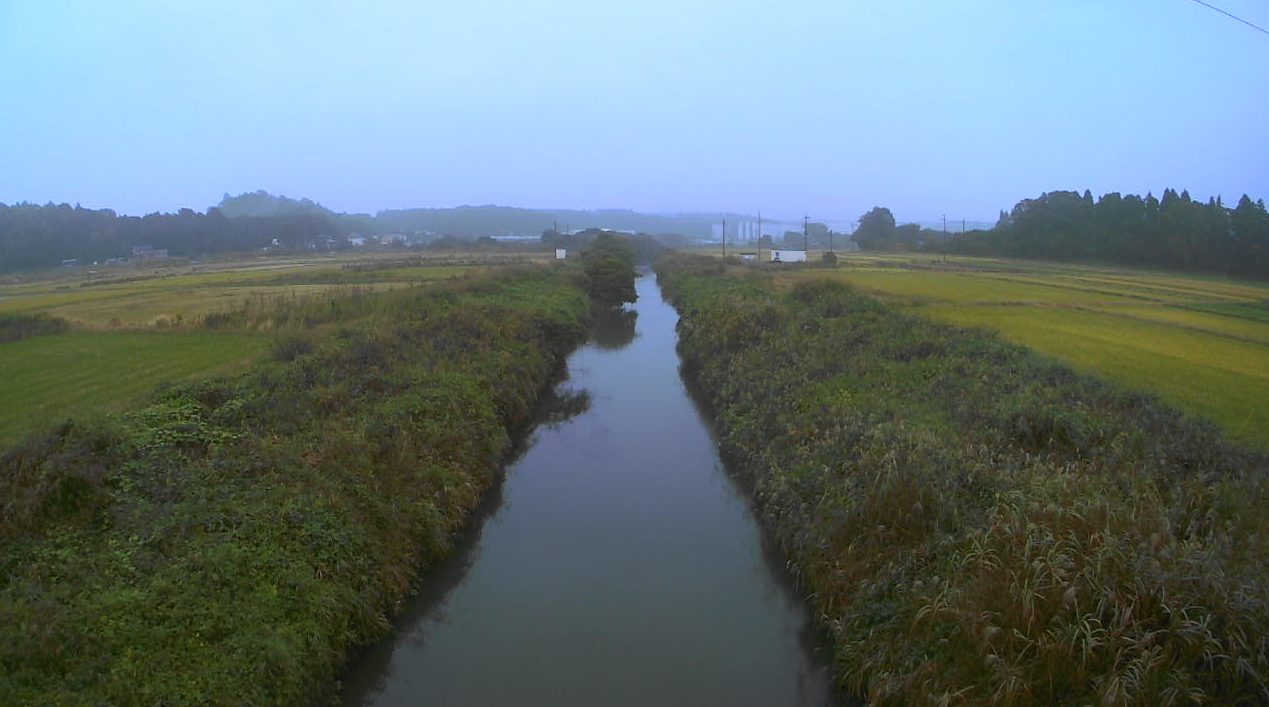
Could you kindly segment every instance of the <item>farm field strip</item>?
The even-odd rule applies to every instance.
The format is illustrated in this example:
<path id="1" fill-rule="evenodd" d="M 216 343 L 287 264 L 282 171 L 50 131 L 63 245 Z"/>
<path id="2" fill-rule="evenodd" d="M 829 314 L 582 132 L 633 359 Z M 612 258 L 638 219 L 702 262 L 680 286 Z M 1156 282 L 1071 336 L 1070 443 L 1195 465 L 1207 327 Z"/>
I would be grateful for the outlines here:
<path id="1" fill-rule="evenodd" d="M 970 303 L 989 301 L 1013 302 L 1077 303 L 1091 304 L 1134 299 L 1140 301 L 1140 297 L 1109 297 L 1103 292 L 1095 292 L 1042 282 L 1027 282 L 968 273 L 927 270 L 895 270 L 875 271 L 868 269 L 841 268 L 835 271 L 835 275 L 866 290 L 886 297 L 896 295 L 922 300 Z M 806 277 L 822 276 L 822 272 L 808 271 Z"/>
<path id="2" fill-rule="evenodd" d="M 959 325 L 988 328 L 1001 332 L 1006 338 L 1090 372 L 1136 389 L 1151 391 L 1182 408 L 1191 410 L 1214 420 L 1239 441 L 1269 446 L 1269 345 L 1235 340 L 1215 335 L 1098 312 L 1062 309 L 1042 317 L 1019 308 L 938 306 L 922 308 L 921 315 Z"/>
<path id="3" fill-rule="evenodd" d="M 117 411 L 127 408 L 162 382 L 179 380 L 196 374 L 225 370 L 246 363 L 265 349 L 271 339 L 259 335 L 230 333 L 118 331 L 112 332 L 71 331 L 62 334 L 32 338 L 0 345 L 0 401 L 0 446 L 12 443 L 26 431 L 71 415 L 78 416 L 90 411 Z"/>
<path id="4" fill-rule="evenodd" d="M 1152 287 L 1143 285 L 1063 275 L 1039 276 L 1028 276 L 1017 274 L 985 273 L 980 276 L 1003 281 L 1046 285 L 1054 287 L 1106 295 L 1119 299 L 1164 302 L 1194 297 L 1169 288 Z"/>
<path id="5" fill-rule="evenodd" d="M 1095 306 L 1091 308 L 1104 313 L 1163 324 L 1198 330 L 1226 337 L 1265 344 L 1269 344 L 1269 324 L 1241 317 L 1227 315 L 1179 306 L 1166 304 L 1153 305 Z"/>
<path id="6" fill-rule="evenodd" d="M 977 271 L 937 268 L 878 267 L 860 270 L 845 267 L 848 278 L 864 286 L 890 284 L 892 287 L 878 287 L 878 291 L 884 294 L 906 284 L 908 291 L 920 294 L 932 293 L 954 301 L 975 301 L 985 295 L 1010 295 L 1014 301 L 1048 301 L 1069 302 L 1073 299 L 1048 290 L 1025 290 L 1007 287 L 995 291 L 984 285 L 968 284 L 989 281 L 1025 285 L 1032 288 L 1048 288 L 1081 292 L 1078 301 L 1109 298 L 1113 300 L 1175 302 L 1205 299 L 1220 301 L 1244 301 L 1246 296 L 1204 289 L 1156 286 L 1131 280 L 1108 279 L 1071 275 L 1043 275 L 1017 272 Z M 884 274 L 893 277 L 907 275 L 909 282 L 901 279 L 888 282 L 880 279 Z"/>
<path id="7" fill-rule="evenodd" d="M 1146 282 L 1125 278 L 1099 278 L 1069 275 L 1062 278 L 1072 282 L 1086 283 L 1090 286 L 1138 292 L 1154 298 L 1169 300 L 1192 300 L 1197 298 L 1219 301 L 1242 301 L 1254 296 L 1255 292 L 1243 293 L 1237 288 L 1199 287 L 1188 287 Z"/>
<path id="8" fill-rule="evenodd" d="M 1026 263 L 939 263 L 906 265 L 894 257 L 848 255 L 837 269 L 787 270 L 776 279 L 786 287 L 803 280 L 829 276 L 846 281 L 910 313 L 962 326 L 990 329 L 1015 342 L 1112 381 L 1155 394 L 1177 406 L 1213 420 L 1238 441 L 1269 447 L 1269 285 L 1182 275 L 1067 266 L 1028 267 Z"/>
<path id="9" fill-rule="evenodd" d="M 352 286 L 367 287 L 377 291 L 409 286 L 418 283 L 461 276 L 476 269 L 472 266 L 419 266 L 361 271 L 326 268 L 278 269 L 273 272 L 305 276 L 291 279 L 275 274 L 276 279 L 267 280 L 258 276 L 247 277 L 229 272 L 177 276 L 70 289 L 44 290 L 0 297 L 0 312 L 26 311 L 47 313 L 87 327 L 117 326 L 148 327 L 163 319 L 173 321 L 178 315 L 187 319 L 234 308 L 253 298 L 267 297 L 308 296 Z"/>

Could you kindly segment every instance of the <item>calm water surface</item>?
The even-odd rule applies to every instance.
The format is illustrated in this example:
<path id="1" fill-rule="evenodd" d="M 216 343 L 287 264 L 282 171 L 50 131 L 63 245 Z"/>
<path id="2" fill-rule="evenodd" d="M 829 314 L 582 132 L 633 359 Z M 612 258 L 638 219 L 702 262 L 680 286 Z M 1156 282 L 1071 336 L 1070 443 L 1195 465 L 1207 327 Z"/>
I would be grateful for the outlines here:
<path id="1" fill-rule="evenodd" d="M 723 471 L 709 427 L 685 391 L 675 350 L 676 311 L 662 299 L 651 275 L 639 278 L 635 314 L 600 321 L 593 340 L 570 356 L 564 390 L 589 391 L 592 406 L 572 419 L 539 427 L 485 504 L 483 516 L 451 558 L 430 572 L 392 637 L 373 647 L 344 679 L 347 705 L 831 705 L 826 646 L 790 585 L 781 562 L 765 545 L 744 495 Z"/>

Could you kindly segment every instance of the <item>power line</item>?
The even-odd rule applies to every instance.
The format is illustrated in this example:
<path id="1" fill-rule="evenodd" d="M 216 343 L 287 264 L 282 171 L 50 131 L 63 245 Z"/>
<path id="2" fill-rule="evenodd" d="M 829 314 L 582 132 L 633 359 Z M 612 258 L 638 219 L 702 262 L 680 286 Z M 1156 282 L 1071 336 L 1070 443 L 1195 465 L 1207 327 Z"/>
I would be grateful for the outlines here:
<path id="1" fill-rule="evenodd" d="M 1253 23 L 1220 8 L 1214 6 L 1202 0 L 1192 0 L 1197 3 L 1218 12 L 1253 28 L 1265 34 L 1269 34 L 1269 31 Z"/>

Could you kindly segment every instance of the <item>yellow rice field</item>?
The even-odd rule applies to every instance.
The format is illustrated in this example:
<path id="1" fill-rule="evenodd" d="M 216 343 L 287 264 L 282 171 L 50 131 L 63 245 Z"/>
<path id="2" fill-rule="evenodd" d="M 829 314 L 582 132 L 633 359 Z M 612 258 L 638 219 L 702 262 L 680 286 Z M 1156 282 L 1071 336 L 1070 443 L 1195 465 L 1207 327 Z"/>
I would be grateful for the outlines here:
<path id="1" fill-rule="evenodd" d="M 827 275 L 845 280 L 909 312 L 963 326 L 988 328 L 1015 342 L 1112 381 L 1152 393 L 1181 408 L 1213 420 L 1237 441 L 1269 447 L 1269 284 L 1208 276 L 982 258 L 851 254 L 840 258 L 837 268 L 810 267 L 787 271 L 788 280 Z"/>
<path id="2" fill-rule="evenodd" d="M 426 281 L 460 276 L 483 266 L 470 264 L 470 258 L 463 258 L 465 264 L 457 265 L 440 260 L 436 265 L 396 265 L 392 258 L 338 257 L 315 255 L 310 258 L 260 259 L 194 266 L 86 271 L 75 273 L 49 273 L 45 280 L 0 284 L 0 312 L 38 312 L 60 317 L 83 329 L 129 329 L 163 327 L 193 322 L 210 313 L 228 311 L 250 301 L 278 297 L 301 297 L 319 294 L 331 289 L 355 285 L 379 290 L 406 287 Z"/>

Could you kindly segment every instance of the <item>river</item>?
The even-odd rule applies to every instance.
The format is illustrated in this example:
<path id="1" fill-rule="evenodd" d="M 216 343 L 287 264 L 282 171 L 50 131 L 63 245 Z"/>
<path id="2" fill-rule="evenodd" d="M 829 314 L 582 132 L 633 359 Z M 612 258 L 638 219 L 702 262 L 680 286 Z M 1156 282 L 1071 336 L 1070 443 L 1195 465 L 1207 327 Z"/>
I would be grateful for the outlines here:
<path id="1" fill-rule="evenodd" d="M 345 705 L 832 705 L 827 646 L 795 591 L 778 554 L 767 547 L 743 491 L 723 470 L 709 424 L 694 404 L 679 373 L 675 348 L 677 312 L 663 299 L 651 274 L 636 281 L 639 298 L 631 313 L 598 321 L 593 340 L 570 355 L 561 391 L 587 391 L 591 406 L 570 419 L 538 425 L 452 556 L 427 573 L 392 636 L 369 648 L 343 679 Z"/>

